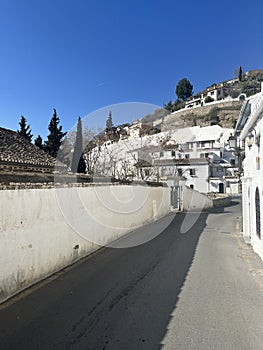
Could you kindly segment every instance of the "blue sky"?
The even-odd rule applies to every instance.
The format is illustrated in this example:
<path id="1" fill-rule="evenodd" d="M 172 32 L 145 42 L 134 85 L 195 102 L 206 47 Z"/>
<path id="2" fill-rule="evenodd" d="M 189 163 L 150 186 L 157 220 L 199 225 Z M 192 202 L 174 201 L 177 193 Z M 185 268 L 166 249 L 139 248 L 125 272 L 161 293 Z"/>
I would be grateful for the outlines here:
<path id="1" fill-rule="evenodd" d="M 26 117 L 35 137 L 40 134 L 45 138 L 48 132 L 47 127 L 55 107 L 65 131 L 71 128 L 79 116 L 83 117 L 100 108 L 113 104 L 127 102 L 142 102 L 161 106 L 175 97 L 175 87 L 180 78 L 187 77 L 194 86 L 194 91 L 197 92 L 213 83 L 232 78 L 237 67 L 242 65 L 245 70 L 263 68 L 262 22 L 263 2 L 252 0 L 248 2 L 232 0 L 210 1 L 142 0 L 48 0 L 37 1 L 28 0 L 0 0 L 0 126 L 17 130 L 21 114 Z M 132 119 L 123 115 L 113 115 L 113 120 L 116 124 Z M 103 123 L 105 118 L 101 116 L 96 122 Z"/>

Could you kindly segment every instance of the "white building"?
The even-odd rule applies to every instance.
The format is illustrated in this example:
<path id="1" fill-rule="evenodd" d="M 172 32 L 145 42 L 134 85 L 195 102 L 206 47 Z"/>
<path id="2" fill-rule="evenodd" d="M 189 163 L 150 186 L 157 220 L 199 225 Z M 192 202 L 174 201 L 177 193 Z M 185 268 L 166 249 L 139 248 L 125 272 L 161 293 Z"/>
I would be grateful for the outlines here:
<path id="1" fill-rule="evenodd" d="M 260 93 L 250 97 L 244 104 L 241 111 L 239 119 L 237 123 L 235 132 L 238 137 L 240 144 L 240 155 L 244 151 L 242 186 L 242 199 L 243 221 L 243 235 L 246 242 L 250 242 L 253 248 L 263 260 L 263 236 L 262 232 L 263 222 L 262 200 L 263 190 L 263 121 L 263 85 Z"/>
<path id="2" fill-rule="evenodd" d="M 212 192 L 223 192 L 232 193 L 236 192 L 235 187 L 237 180 L 235 173 L 237 170 L 236 160 L 228 146 L 228 139 L 233 129 L 224 129 L 217 125 L 205 127 L 196 126 L 190 128 L 178 129 L 142 137 L 138 135 L 118 142 L 102 145 L 93 149 L 85 158 L 93 160 L 92 169 L 95 174 L 113 176 L 120 179 L 128 178 L 132 180 L 166 181 L 171 186 L 179 179 L 183 180 L 187 186 L 191 187 L 198 191 L 205 193 Z"/>
<path id="3" fill-rule="evenodd" d="M 217 192 L 233 194 L 238 192 L 237 161 L 235 156 L 228 146 L 228 139 L 233 129 L 224 129 L 217 125 L 202 128 L 198 126 L 190 128 L 180 129 L 169 132 L 159 134 L 159 144 L 154 146 L 149 145 L 138 150 L 138 155 L 137 159 L 147 161 L 145 162 L 140 162 L 136 165 L 142 168 L 140 174 L 151 180 L 155 179 L 157 174 L 158 178 L 166 182 L 172 187 L 177 178 L 181 180 L 184 179 L 186 185 L 204 193 L 211 192 Z M 150 162 L 152 166 L 152 172 L 150 168 Z"/>
<path id="4" fill-rule="evenodd" d="M 188 100 L 185 104 L 185 108 L 191 108 L 197 106 L 203 106 L 213 101 L 219 101 L 223 99 L 227 96 L 226 91 L 226 89 L 223 83 L 219 83 L 221 84 L 214 84 L 203 91 L 197 95 L 194 96 Z"/>

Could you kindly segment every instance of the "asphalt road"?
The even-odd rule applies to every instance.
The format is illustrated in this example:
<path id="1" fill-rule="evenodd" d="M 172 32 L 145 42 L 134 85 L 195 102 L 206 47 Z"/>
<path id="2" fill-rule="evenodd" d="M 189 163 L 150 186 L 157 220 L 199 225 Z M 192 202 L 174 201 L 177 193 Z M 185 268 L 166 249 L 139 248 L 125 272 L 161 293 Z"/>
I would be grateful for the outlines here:
<path id="1" fill-rule="evenodd" d="M 202 213 L 194 227 L 184 234 L 179 233 L 184 214 L 176 214 L 175 218 L 165 231 L 153 240 L 138 247 L 122 249 L 106 248 L 59 274 L 50 281 L 31 291 L 26 296 L 6 305 L 0 312 L 0 349 L 36 350 L 41 349 L 91 349 L 124 350 L 151 349 L 214 350 L 243 349 L 263 350 L 263 296 L 259 281 L 255 277 L 246 257 L 243 253 L 236 227 L 236 219 L 241 215 L 240 206 L 235 203 L 231 206 Z M 136 234 L 147 234 L 159 227 L 157 223 L 140 229 Z"/>

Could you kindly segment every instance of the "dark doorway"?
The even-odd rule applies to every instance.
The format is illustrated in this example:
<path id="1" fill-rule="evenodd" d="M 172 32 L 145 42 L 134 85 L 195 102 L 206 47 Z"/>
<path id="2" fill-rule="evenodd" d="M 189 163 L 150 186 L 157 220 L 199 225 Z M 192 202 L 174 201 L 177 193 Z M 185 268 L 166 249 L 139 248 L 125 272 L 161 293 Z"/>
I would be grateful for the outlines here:
<path id="1" fill-rule="evenodd" d="M 224 193 L 224 184 L 223 183 L 219 183 L 219 193 Z"/>

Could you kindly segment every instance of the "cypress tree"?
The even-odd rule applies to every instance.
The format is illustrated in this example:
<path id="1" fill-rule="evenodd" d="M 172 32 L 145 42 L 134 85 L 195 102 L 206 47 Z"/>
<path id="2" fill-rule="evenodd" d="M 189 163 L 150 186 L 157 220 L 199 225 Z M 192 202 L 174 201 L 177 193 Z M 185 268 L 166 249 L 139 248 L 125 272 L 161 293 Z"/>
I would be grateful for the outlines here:
<path id="1" fill-rule="evenodd" d="M 43 150 L 43 145 L 44 147 L 42 137 L 39 135 L 38 135 L 34 142 L 37 147 Z"/>
<path id="2" fill-rule="evenodd" d="M 112 114 L 112 113 L 110 110 L 106 123 L 106 129 L 107 131 L 111 131 L 113 127 Z"/>
<path id="3" fill-rule="evenodd" d="M 33 135 L 31 132 L 31 130 L 30 125 L 27 125 L 27 121 L 25 117 L 23 116 L 22 115 L 19 124 L 21 129 L 17 130 L 18 134 L 26 139 L 30 142 L 31 142 Z"/>
<path id="4" fill-rule="evenodd" d="M 66 131 L 65 134 L 62 130 L 62 126 L 59 126 L 60 120 L 58 116 L 57 115 L 56 109 L 53 109 L 53 115 L 50 122 L 48 127 L 49 131 L 49 133 L 47 141 L 45 141 L 45 145 L 44 147 L 46 152 L 50 154 L 51 156 L 56 157 L 59 149 L 61 145 L 63 137 L 66 135 Z"/>
<path id="5" fill-rule="evenodd" d="M 83 173 L 87 172 L 86 171 L 86 167 L 85 162 L 83 156 L 83 141 L 82 126 L 82 122 L 80 117 L 78 117 L 77 127 L 76 138 L 75 142 L 71 168 L 72 172 Z"/>

